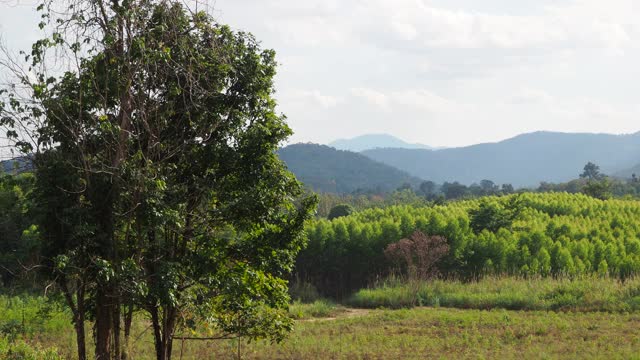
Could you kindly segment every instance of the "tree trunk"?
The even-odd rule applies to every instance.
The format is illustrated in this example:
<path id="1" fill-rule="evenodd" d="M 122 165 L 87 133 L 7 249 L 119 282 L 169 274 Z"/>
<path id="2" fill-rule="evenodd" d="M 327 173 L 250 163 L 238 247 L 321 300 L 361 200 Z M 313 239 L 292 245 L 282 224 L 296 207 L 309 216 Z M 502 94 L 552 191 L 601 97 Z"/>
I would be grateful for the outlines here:
<path id="1" fill-rule="evenodd" d="M 132 322 L 133 312 L 133 305 L 129 305 L 125 312 L 124 317 L 124 346 L 122 354 L 122 360 L 128 360 L 129 356 L 128 357 L 129 345 L 130 331 Z"/>
<path id="2" fill-rule="evenodd" d="M 74 326 L 76 333 L 76 338 L 78 358 L 80 360 L 87 360 L 86 353 L 86 341 L 85 336 L 84 319 L 84 315 L 78 314 L 81 315 L 74 320 Z"/>
<path id="3" fill-rule="evenodd" d="M 160 319 L 159 310 L 159 306 L 152 306 L 147 310 L 150 312 L 152 320 L 152 325 L 154 332 L 154 342 L 156 350 L 156 360 L 170 360 L 172 357 L 173 333 L 175 329 L 177 310 L 174 308 L 164 309 L 162 319 Z"/>
<path id="4" fill-rule="evenodd" d="M 112 319 L 112 310 L 104 288 L 97 290 L 96 307 L 95 332 L 96 343 L 95 346 L 95 356 L 97 360 L 111 360 L 111 344 L 112 328 L 113 324 Z"/>
<path id="5" fill-rule="evenodd" d="M 121 343 L 120 339 L 121 323 L 121 307 L 118 299 L 114 299 L 117 300 L 113 307 L 112 322 L 113 320 L 113 333 L 112 337 L 113 341 L 112 355 L 113 359 L 121 360 Z"/>
<path id="6" fill-rule="evenodd" d="M 77 304 L 74 301 L 73 296 L 67 284 L 66 277 L 63 275 L 57 280 L 62 290 L 65 299 L 72 312 L 72 320 L 76 334 L 76 341 L 78 357 L 79 360 L 86 360 L 86 341 L 84 325 L 85 316 L 84 297 L 84 282 L 78 280 L 76 292 Z"/>
<path id="7" fill-rule="evenodd" d="M 149 309 L 152 321 L 152 325 L 154 334 L 154 343 L 156 352 L 156 356 L 157 360 L 163 360 L 164 358 L 163 345 L 161 327 L 160 321 L 158 313 L 158 308 L 156 305 L 152 305 Z"/>
<path id="8" fill-rule="evenodd" d="M 172 307 L 168 309 L 165 309 L 164 314 L 165 314 L 163 332 L 163 348 L 164 358 L 161 360 L 171 360 L 172 355 L 173 335 L 174 330 L 176 321 L 176 310 Z"/>

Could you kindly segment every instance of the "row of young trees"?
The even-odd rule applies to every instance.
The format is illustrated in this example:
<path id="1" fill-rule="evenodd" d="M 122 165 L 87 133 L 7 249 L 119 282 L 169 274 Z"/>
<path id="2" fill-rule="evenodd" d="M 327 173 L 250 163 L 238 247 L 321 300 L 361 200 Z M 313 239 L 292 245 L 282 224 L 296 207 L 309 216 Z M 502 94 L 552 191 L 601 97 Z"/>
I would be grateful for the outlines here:
<path id="1" fill-rule="evenodd" d="M 15 83 L 0 88 L 0 125 L 15 151 L 33 159 L 32 185 L 30 221 L 34 222 L 41 247 L 37 264 L 51 287 L 63 294 L 75 324 L 78 359 L 87 358 L 85 324 L 92 320 L 96 359 L 125 359 L 133 314 L 138 310 L 150 318 L 157 360 L 171 359 L 173 342 L 184 329 L 206 325 L 218 331 L 216 338 L 243 336 L 281 340 L 293 325 L 287 314 L 288 296 L 285 278 L 304 242 L 303 227 L 316 204 L 313 196 L 304 197 L 302 187 L 276 156 L 276 151 L 291 133 L 284 116 L 276 114 L 273 83 L 276 66 L 274 51 L 262 49 L 254 37 L 216 23 L 210 15 L 189 8 L 178 0 L 43 0 L 38 8 L 47 35 L 19 58 L 0 59 L 1 69 L 15 75 Z M 8 211 L 0 225 L 11 240 L 25 237 L 25 225 L 14 221 L 9 214 L 21 219 L 22 199 L 20 178 L 2 179 L 0 205 Z"/>
<path id="2" fill-rule="evenodd" d="M 431 236 L 441 236 L 447 239 L 449 251 L 439 264 L 439 269 L 443 276 L 470 278 L 493 274 L 556 276 L 574 276 L 594 273 L 623 278 L 640 272 L 640 203 L 629 200 L 612 200 L 602 201 L 582 194 L 550 193 L 544 194 L 526 193 L 500 197 L 490 197 L 428 207 L 398 206 L 366 210 L 332 220 L 319 219 L 308 227 L 309 245 L 299 256 L 296 269 L 298 278 L 314 283 L 324 294 L 341 297 L 387 273 L 390 265 L 384 255 L 385 248 L 390 244 L 407 237 L 417 230 Z"/>

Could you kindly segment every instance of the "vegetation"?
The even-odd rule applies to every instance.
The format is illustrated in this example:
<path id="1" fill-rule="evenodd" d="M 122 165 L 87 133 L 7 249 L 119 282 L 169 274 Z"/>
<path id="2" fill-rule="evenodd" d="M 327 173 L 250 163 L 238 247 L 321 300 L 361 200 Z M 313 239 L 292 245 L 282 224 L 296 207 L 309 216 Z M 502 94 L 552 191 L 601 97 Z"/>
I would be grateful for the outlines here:
<path id="1" fill-rule="evenodd" d="M 319 192 L 328 192 L 342 194 L 349 194 L 361 190 L 373 190 L 378 193 L 392 191 L 406 183 L 417 186 L 421 180 L 393 167 L 380 163 L 360 154 L 347 151 L 342 151 L 326 146 L 314 144 L 294 144 L 279 150 L 278 154 L 300 181 L 313 190 Z"/>
<path id="2" fill-rule="evenodd" d="M 503 278 L 488 277 L 478 281 L 468 282 L 450 280 L 410 281 L 387 279 L 376 287 L 360 290 L 349 300 L 349 304 L 356 307 L 373 308 L 399 308 L 421 306 L 428 306 L 467 309 L 488 309 L 568 311 L 592 312 L 596 311 L 617 312 L 632 312 L 640 310 L 640 280 L 636 278 L 622 282 L 611 279 L 592 276 L 586 276 L 578 279 L 528 278 L 507 277 Z"/>
<path id="3" fill-rule="evenodd" d="M 334 315 L 336 319 L 318 318 L 305 318 L 312 321 L 297 321 L 294 330 L 288 338 L 278 345 L 264 340 L 250 343 L 233 339 L 201 342 L 180 341 L 173 349 L 174 356 L 186 359 L 235 358 L 239 352 L 242 359 L 281 359 L 285 358 L 306 359 L 333 358 L 337 359 L 396 358 L 421 359 L 427 356 L 431 358 L 539 358 L 600 358 L 627 359 L 636 357 L 640 341 L 636 335 L 640 314 L 594 312 L 590 313 L 533 311 L 523 312 L 500 310 L 463 310 L 439 308 L 415 308 L 417 309 L 360 311 L 355 313 L 343 312 Z M 47 326 L 36 337 L 17 335 L 13 340 L 0 336 L 0 356 L 4 359 L 49 359 L 53 360 L 74 358 L 73 333 L 70 323 L 66 322 L 66 332 Z M 135 318 L 132 329 L 135 340 L 129 344 L 129 353 L 133 359 L 154 359 L 152 335 L 148 332 L 145 318 Z"/>
<path id="4" fill-rule="evenodd" d="M 33 174 L 22 174 L 17 176 L 5 175 L 0 174 L 0 284 L 6 287 L 16 286 L 24 269 L 40 263 L 39 257 L 41 248 L 40 239 L 37 228 L 34 224 L 34 208 L 31 196 L 35 181 Z"/>
<path id="5" fill-rule="evenodd" d="M 353 207 L 351 205 L 347 204 L 341 204 L 334 206 L 330 211 L 327 217 L 330 221 L 331 220 L 341 217 L 350 215 L 355 211 Z"/>
<path id="6" fill-rule="evenodd" d="M 86 359 L 86 321 L 93 322 L 94 356 L 100 359 L 125 359 L 135 311 L 147 313 L 151 326 L 157 360 L 170 359 L 176 333 L 204 325 L 217 330 L 216 337 L 237 336 L 282 340 L 293 324 L 286 311 L 289 299 L 285 277 L 291 269 L 297 252 L 304 245 L 303 228 L 315 205 L 314 196 L 302 198 L 302 187 L 278 158 L 275 150 L 292 134 L 283 115 L 276 114 L 273 84 L 276 66 L 275 52 L 261 49 L 257 40 L 248 33 L 235 32 L 217 23 L 206 13 L 191 11 L 180 1 L 136 1 L 84 0 L 60 3 L 46 0 L 38 7 L 49 36 L 35 43 L 32 52 L 22 54 L 26 69 L 17 68 L 18 60 L 2 62 L 18 79 L 0 90 L 0 122 L 16 151 L 33 157 L 34 179 L 32 218 L 42 239 L 40 270 L 65 298 L 76 333 L 78 359 Z M 13 242 L 19 236 L 22 248 L 27 244 L 26 224 L 5 222 Z M 64 71 L 52 70 L 50 51 L 71 56 Z M 17 207 L 16 216 L 20 216 L 20 193 L 14 190 L 15 196 L 0 206 Z"/>
<path id="7" fill-rule="evenodd" d="M 7 147 L 21 156 L 0 166 L 0 359 L 94 358 L 104 360 L 228 357 L 231 352 L 250 358 L 372 358 L 467 356 L 508 357 L 547 354 L 631 356 L 640 344 L 632 333 L 640 306 L 640 203 L 632 198 L 640 193 L 640 182 L 635 174 L 628 181 L 606 177 L 595 163 L 589 161 L 579 179 L 559 184 L 541 184 L 537 194 L 513 189 L 534 178 L 564 178 L 573 165 L 587 156 L 606 163 L 610 152 L 621 151 L 617 164 L 632 163 L 640 146 L 640 134 L 616 137 L 538 133 L 494 144 L 438 151 L 397 149 L 370 149 L 364 155 L 306 143 L 279 148 L 292 133 L 283 115 L 277 113 L 274 96 L 275 56 L 248 33 L 236 32 L 178 0 L 43 0 L 38 7 L 46 37 L 36 42 L 30 52 L 0 62 L 16 78 L 0 88 L 0 124 Z M 549 152 L 569 155 L 548 166 Z M 525 148 L 530 159 L 515 158 L 513 148 Z M 591 137 L 594 147 L 582 155 L 584 137 Z M 318 216 L 312 219 L 318 200 L 312 190 L 322 192 Z M 66 58 L 52 66 L 51 52 Z M 434 309 L 369 310 L 432 306 Z M 536 311 L 569 311 L 589 314 L 542 313 Z M 365 309 L 346 309 L 339 301 Z M 409 174 L 427 174 L 427 182 Z M 528 310 L 532 313 L 480 310 Z M 559 146 L 532 146 L 547 141 Z M 288 340 L 296 320 L 299 329 Z M 306 191 L 290 169 L 309 187 Z M 464 312 L 439 307 L 474 309 Z M 495 176 L 502 184 L 485 179 Z"/>
<path id="8" fill-rule="evenodd" d="M 297 320 L 319 318 L 326 318 L 335 317 L 346 311 L 346 308 L 339 306 L 328 300 L 317 300 L 311 303 L 303 303 L 299 301 L 293 302 L 289 307 L 289 312 L 290 316 Z"/>
<path id="9" fill-rule="evenodd" d="M 335 220 L 318 219 L 308 226 L 309 245 L 298 257 L 296 269 L 298 279 L 310 282 L 323 294 L 340 298 L 371 283 L 379 277 L 389 273 L 392 265 L 384 258 L 384 249 L 390 244 L 408 236 L 417 230 L 429 235 L 437 235 L 446 238 L 450 251 L 438 264 L 439 271 L 447 278 L 473 279 L 488 275 L 547 276 L 564 276 L 573 277 L 585 274 L 596 274 L 624 279 L 640 272 L 640 202 L 629 200 L 600 200 L 581 194 L 554 193 L 538 194 L 526 193 L 507 196 L 467 200 L 429 207 L 397 206 L 364 210 Z M 510 221 L 497 221 L 492 217 L 484 217 L 484 213 L 503 214 Z"/>

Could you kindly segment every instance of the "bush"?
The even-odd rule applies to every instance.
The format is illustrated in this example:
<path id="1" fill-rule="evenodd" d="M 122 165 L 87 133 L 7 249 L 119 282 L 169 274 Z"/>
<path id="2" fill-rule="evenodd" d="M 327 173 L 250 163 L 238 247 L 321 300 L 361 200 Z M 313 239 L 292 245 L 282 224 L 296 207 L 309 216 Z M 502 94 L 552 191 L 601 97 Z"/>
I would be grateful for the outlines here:
<path id="1" fill-rule="evenodd" d="M 309 282 L 299 281 L 297 280 L 292 282 L 289 288 L 289 294 L 292 300 L 299 301 L 303 303 L 310 303 L 319 300 L 320 296 L 315 286 Z"/>
<path id="2" fill-rule="evenodd" d="M 296 301 L 289 306 L 289 315 L 295 319 L 324 318 L 333 317 L 346 310 L 342 307 L 338 306 L 332 302 L 327 300 L 321 299 L 309 304 L 304 304 L 298 301 Z"/>
<path id="3" fill-rule="evenodd" d="M 330 211 L 328 215 L 328 219 L 331 220 L 341 217 L 347 216 L 351 215 L 355 211 L 353 207 L 351 205 L 347 204 L 340 204 L 335 206 L 330 210 Z"/>
<path id="4" fill-rule="evenodd" d="M 51 348 L 45 349 L 37 346 L 33 346 L 23 341 L 14 342 L 0 336 L 0 359 L 7 360 L 63 360 L 64 358 L 58 352 L 56 348 Z"/>

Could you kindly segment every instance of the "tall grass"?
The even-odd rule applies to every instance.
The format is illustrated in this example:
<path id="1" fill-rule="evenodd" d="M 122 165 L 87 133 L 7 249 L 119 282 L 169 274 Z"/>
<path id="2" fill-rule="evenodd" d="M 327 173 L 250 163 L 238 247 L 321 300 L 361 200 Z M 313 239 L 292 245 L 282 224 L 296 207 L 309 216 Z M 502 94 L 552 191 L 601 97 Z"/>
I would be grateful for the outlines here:
<path id="1" fill-rule="evenodd" d="M 8 333 L 14 331 L 26 334 L 58 332 L 68 330 L 70 326 L 71 316 L 62 304 L 53 300 L 44 297 L 25 294 L 24 296 L 14 296 L 0 295 L 0 333 Z"/>
<path id="2" fill-rule="evenodd" d="M 310 303 L 303 303 L 300 301 L 295 301 L 289 305 L 289 314 L 291 318 L 298 320 L 316 318 L 329 318 L 334 317 L 346 311 L 344 307 L 336 305 L 336 304 L 328 300 L 321 299 Z"/>
<path id="3" fill-rule="evenodd" d="M 38 345 L 32 345 L 22 340 L 15 341 L 4 338 L 0 336 L 0 359 L 7 360 L 62 360 L 65 358 L 57 352 L 59 351 L 55 347 L 49 348 L 44 348 Z"/>
<path id="4" fill-rule="evenodd" d="M 495 278 L 490 277 L 474 282 L 444 280 L 422 281 L 399 281 L 394 279 L 388 280 L 374 288 L 360 290 L 349 299 L 349 304 L 356 307 L 371 308 L 408 308 L 418 306 L 436 306 L 467 309 L 488 309 L 497 308 L 514 310 L 600 311 L 615 312 L 636 311 L 640 310 L 640 278 L 629 279 L 624 282 L 612 279 L 589 277 L 574 279 L 535 278 L 531 279 L 509 277 Z"/>

